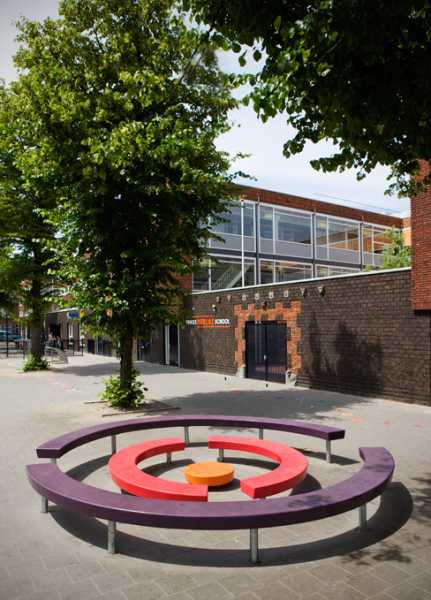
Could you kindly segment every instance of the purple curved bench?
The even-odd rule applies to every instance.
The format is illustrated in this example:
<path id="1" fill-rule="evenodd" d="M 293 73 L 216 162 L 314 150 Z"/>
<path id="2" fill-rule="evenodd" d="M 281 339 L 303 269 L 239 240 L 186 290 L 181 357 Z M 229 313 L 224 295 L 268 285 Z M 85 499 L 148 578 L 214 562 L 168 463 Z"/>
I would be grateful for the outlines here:
<path id="1" fill-rule="evenodd" d="M 42 511 L 47 512 L 48 500 L 93 517 L 108 519 L 108 548 L 110 552 L 115 552 L 115 530 L 117 522 L 172 528 L 221 530 L 250 528 L 250 554 L 252 562 L 258 562 L 258 528 L 290 524 L 314 520 L 338 514 L 359 507 L 361 525 L 366 526 L 366 503 L 380 494 L 391 479 L 395 463 L 390 453 L 385 448 L 364 448 L 359 451 L 364 461 L 362 469 L 351 478 L 328 488 L 305 494 L 268 500 L 204 503 L 190 502 L 186 503 L 130 497 L 94 487 L 72 479 L 53 464 L 46 463 L 26 466 L 30 483 L 42 497 Z M 52 463 L 70 450 L 88 442 L 108 436 L 112 436 L 112 450 L 116 445 L 115 436 L 123 432 L 158 428 L 183 426 L 188 444 L 188 427 L 205 425 L 239 427 L 257 427 L 261 435 L 264 428 L 285 431 L 322 438 L 329 444 L 332 439 L 344 438 L 344 430 L 326 426 L 298 421 L 250 417 L 201 415 L 193 416 L 184 415 L 172 417 L 156 417 L 123 421 L 89 427 L 60 436 L 37 447 L 37 455 L 42 458 L 50 458 Z"/>
<path id="2" fill-rule="evenodd" d="M 112 444 L 112 453 L 116 452 L 116 435 L 133 431 L 172 427 L 184 427 L 185 441 L 186 445 L 190 443 L 189 426 L 224 426 L 236 428 L 255 427 L 259 430 L 259 436 L 262 440 L 264 429 L 283 431 L 324 439 L 326 443 L 326 458 L 329 463 L 331 459 L 331 441 L 344 438 L 345 434 L 344 429 L 296 420 L 222 415 L 183 415 L 178 416 L 152 417 L 119 421 L 108 424 L 101 424 L 73 431 L 43 443 L 36 449 L 37 457 L 42 458 L 49 458 L 53 460 L 59 458 L 69 451 L 79 446 L 98 439 L 111 436 Z"/>
<path id="3" fill-rule="evenodd" d="M 366 503 L 381 494 L 390 481 L 394 470 L 394 459 L 386 448 L 375 447 L 358 449 L 364 463 L 358 472 L 348 479 L 323 489 L 297 495 L 257 501 L 234 501 L 209 503 L 193 502 L 182 503 L 165 500 L 155 500 L 123 495 L 91 486 L 73 479 L 61 471 L 55 463 L 32 464 L 26 467 L 29 480 L 34 489 L 44 498 L 69 509 L 94 517 L 108 520 L 108 550 L 115 553 L 115 530 L 117 522 L 157 527 L 212 530 L 250 529 L 250 554 L 252 562 L 258 562 L 257 528 L 302 523 L 336 515 L 359 507 L 361 528 L 366 524 Z"/>

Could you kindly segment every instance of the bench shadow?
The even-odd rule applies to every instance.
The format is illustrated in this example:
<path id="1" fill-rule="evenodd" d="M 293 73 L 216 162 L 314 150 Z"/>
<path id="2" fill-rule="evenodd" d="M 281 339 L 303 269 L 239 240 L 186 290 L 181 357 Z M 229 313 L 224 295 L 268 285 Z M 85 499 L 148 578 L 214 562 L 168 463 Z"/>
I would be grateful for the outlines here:
<path id="1" fill-rule="evenodd" d="M 284 565 L 308 562 L 338 556 L 345 556 L 348 561 L 350 556 L 368 549 L 369 559 L 380 561 L 411 562 L 408 554 L 409 550 L 400 543 L 385 541 L 384 547 L 379 546 L 374 556 L 370 547 L 388 538 L 402 527 L 409 519 L 413 509 L 412 498 L 407 488 L 400 481 L 392 484 L 382 493 L 379 508 L 368 521 L 368 528 L 364 531 L 354 528 L 346 532 L 315 541 L 284 545 L 270 548 L 262 548 L 260 552 L 262 566 Z M 122 524 L 118 523 L 117 548 L 121 554 L 150 561 L 188 566 L 225 567 L 249 567 L 248 548 L 210 548 L 192 547 L 161 541 L 156 541 L 121 531 Z M 107 544 L 107 526 L 102 521 L 71 511 L 59 506 L 52 506 L 49 511 L 53 519 L 69 533 L 90 544 L 105 549 Z M 70 469 L 67 474 L 78 479 L 83 479 L 96 469 L 104 466 L 109 458 L 109 454 Z M 308 475 L 292 494 L 302 493 L 322 488 L 315 478 Z M 161 532 L 169 532 L 166 528 Z M 238 459 L 248 463 L 245 459 Z"/>

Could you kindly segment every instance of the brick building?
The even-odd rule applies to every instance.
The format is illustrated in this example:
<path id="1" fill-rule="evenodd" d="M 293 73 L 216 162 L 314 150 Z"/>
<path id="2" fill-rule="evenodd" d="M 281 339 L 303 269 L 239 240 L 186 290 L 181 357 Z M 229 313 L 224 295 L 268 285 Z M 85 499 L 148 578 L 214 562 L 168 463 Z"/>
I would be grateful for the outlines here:
<path id="1" fill-rule="evenodd" d="M 242 208 L 237 205 L 223 223 L 215 227 L 216 233 L 225 240 L 212 242 L 208 260 L 190 283 L 192 292 L 188 300 L 189 318 L 183 326 L 163 326 L 153 335 L 151 344 L 143 347 L 140 357 L 151 361 L 197 369 L 282 382 L 296 382 L 304 386 L 431 404 L 431 312 L 415 311 L 411 303 L 412 276 L 410 268 L 387 271 L 367 270 L 381 264 L 383 250 L 387 245 L 387 229 L 393 227 L 403 230 L 408 244 L 410 235 L 410 220 L 253 188 L 242 190 Z"/>
<path id="2" fill-rule="evenodd" d="M 429 291 L 431 287 L 431 193 L 422 195 L 413 202 L 412 218 L 402 218 L 250 187 L 241 188 L 241 201 L 232 205 L 213 229 L 220 239 L 211 240 L 207 258 L 194 275 L 186 282 L 191 292 L 187 302 L 189 318 L 182 325 L 162 325 L 154 332 L 150 344 L 137 339 L 136 358 L 165 364 L 280 382 L 295 383 L 310 387 L 431 404 L 431 307 Z M 383 251 L 388 246 L 387 228 L 403 230 L 406 242 L 413 240 L 413 268 L 378 271 Z M 87 340 L 87 351 L 110 355 L 114 348 L 104 337 Z M 56 314 L 56 322 L 65 331 L 69 328 L 66 312 Z"/>

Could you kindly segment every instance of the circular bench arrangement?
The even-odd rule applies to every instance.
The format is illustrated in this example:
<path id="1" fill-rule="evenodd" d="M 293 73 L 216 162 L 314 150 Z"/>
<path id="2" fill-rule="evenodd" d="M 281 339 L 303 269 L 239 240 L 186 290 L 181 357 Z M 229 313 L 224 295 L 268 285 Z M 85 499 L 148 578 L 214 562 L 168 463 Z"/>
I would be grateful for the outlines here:
<path id="1" fill-rule="evenodd" d="M 115 534 L 117 522 L 157 527 L 212 530 L 250 529 L 250 560 L 258 563 L 258 528 L 292 524 L 315 520 L 339 514 L 359 507 L 361 527 L 366 525 L 366 503 L 380 495 L 391 480 L 394 468 L 393 456 L 384 448 L 360 448 L 359 452 L 364 462 L 362 468 L 350 478 L 324 489 L 300 494 L 256 501 L 231 501 L 210 503 L 199 501 L 182 502 L 129 496 L 105 490 L 74 480 L 57 467 L 56 460 L 72 449 L 97 439 L 110 436 L 112 452 L 116 452 L 116 435 L 132 431 L 181 426 L 185 428 L 185 443 L 189 444 L 189 426 L 256 427 L 262 437 L 264 429 L 292 432 L 325 439 L 329 460 L 331 440 L 344 438 L 344 430 L 323 425 L 291 420 L 212 415 L 184 415 L 129 420 L 85 428 L 48 441 L 37 448 L 38 458 L 51 458 L 51 463 L 40 463 L 27 466 L 27 475 L 32 486 L 42 497 L 42 511 L 48 511 L 48 500 L 81 513 L 108 521 L 108 550 L 115 553 Z"/>

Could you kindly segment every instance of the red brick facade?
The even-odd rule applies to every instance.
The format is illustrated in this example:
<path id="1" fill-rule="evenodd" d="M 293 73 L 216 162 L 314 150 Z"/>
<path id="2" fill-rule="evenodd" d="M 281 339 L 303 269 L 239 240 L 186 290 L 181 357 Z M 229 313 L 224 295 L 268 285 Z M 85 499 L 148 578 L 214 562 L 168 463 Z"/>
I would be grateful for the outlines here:
<path id="1" fill-rule="evenodd" d="M 412 237 L 412 282 L 411 295 L 413 308 L 418 311 L 431 310 L 431 187 L 424 192 L 412 199 L 411 207 Z M 427 163 L 421 162 L 421 175 L 424 176 L 429 172 L 430 167 Z"/>
<path id="2" fill-rule="evenodd" d="M 368 222 L 388 227 L 396 227 L 401 229 L 403 226 L 403 219 L 396 217 L 340 205 L 315 200 L 293 195 L 261 189 L 253 187 L 241 186 L 241 198 L 256 201 L 309 211 L 323 214 L 327 214 L 335 217 L 346 218 L 364 222 Z"/>

